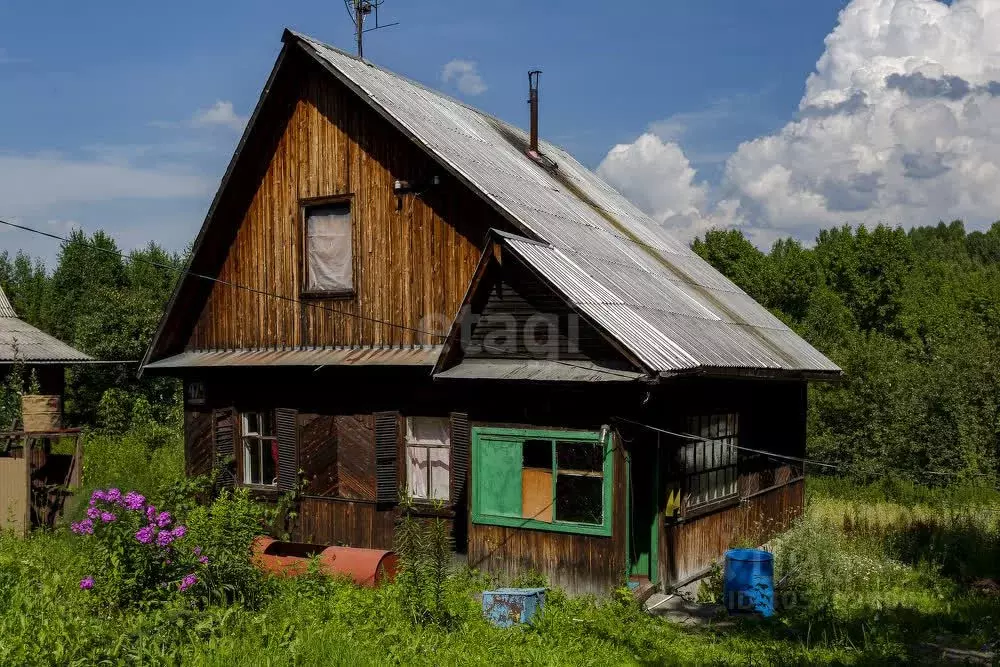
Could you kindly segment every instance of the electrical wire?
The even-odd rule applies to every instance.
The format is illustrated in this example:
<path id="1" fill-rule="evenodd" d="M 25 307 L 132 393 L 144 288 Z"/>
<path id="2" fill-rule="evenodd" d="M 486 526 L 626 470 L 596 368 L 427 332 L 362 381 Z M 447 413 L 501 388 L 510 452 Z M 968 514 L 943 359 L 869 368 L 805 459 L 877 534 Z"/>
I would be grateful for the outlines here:
<path id="1" fill-rule="evenodd" d="M 190 276 L 259 295 L 348 317 L 392 327 L 446 340 L 448 334 L 429 331 L 337 309 L 313 302 L 308 302 L 259 289 L 160 262 L 139 257 L 131 256 L 128 261 L 134 261 L 168 271 L 180 276 Z M 92 243 L 78 239 L 72 240 L 63 236 L 0 219 L 1 224 L 23 231 L 37 234 L 64 243 L 78 243 L 88 248 L 125 259 L 126 255 L 123 251 L 104 248 Z M 581 370 L 594 372 L 593 368 L 558 359 L 545 359 L 556 363 Z M 628 374 L 602 368 L 599 372 L 633 381 L 637 379 L 634 374 Z M 483 343 L 483 347 L 495 352 L 506 352 L 505 349 Z"/>
<path id="2" fill-rule="evenodd" d="M 762 455 L 772 458 L 796 462 L 806 465 L 811 465 L 845 471 L 859 468 L 848 464 L 841 463 L 837 464 L 790 456 L 742 446 L 729 443 L 721 442 L 722 445 L 741 451 L 745 451 Z M 700 442 L 713 439 L 690 434 L 675 432 L 664 429 L 619 416 L 614 416 L 611 420 L 624 422 L 656 432 L 692 441 Z M 964 473 L 941 471 L 924 470 L 916 472 L 923 474 L 943 476 L 961 476 L 968 473 Z M 970 473 L 979 477 L 990 477 L 990 475 L 983 473 Z"/>

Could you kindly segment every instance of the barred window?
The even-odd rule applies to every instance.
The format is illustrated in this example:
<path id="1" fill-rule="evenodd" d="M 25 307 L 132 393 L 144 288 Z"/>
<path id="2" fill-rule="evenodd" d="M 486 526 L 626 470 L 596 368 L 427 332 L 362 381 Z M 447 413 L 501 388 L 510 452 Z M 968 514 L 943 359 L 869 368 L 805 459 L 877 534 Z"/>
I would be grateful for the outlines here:
<path id="1" fill-rule="evenodd" d="M 704 438 L 697 441 L 689 441 L 681 447 L 680 459 L 685 481 L 685 506 L 688 510 L 737 496 L 737 448 L 739 437 L 739 423 L 737 413 L 692 416 L 687 419 L 687 433 Z"/>

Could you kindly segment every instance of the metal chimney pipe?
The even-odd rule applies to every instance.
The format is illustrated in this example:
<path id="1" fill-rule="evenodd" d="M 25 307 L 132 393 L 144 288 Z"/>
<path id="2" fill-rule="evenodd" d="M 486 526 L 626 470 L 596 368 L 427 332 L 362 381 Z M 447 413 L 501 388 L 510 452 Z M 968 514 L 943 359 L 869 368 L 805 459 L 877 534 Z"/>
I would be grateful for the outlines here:
<path id="1" fill-rule="evenodd" d="M 534 70 L 529 72 L 529 98 L 528 102 L 530 107 L 530 145 L 529 150 L 534 153 L 538 153 L 538 87 L 540 70 Z"/>

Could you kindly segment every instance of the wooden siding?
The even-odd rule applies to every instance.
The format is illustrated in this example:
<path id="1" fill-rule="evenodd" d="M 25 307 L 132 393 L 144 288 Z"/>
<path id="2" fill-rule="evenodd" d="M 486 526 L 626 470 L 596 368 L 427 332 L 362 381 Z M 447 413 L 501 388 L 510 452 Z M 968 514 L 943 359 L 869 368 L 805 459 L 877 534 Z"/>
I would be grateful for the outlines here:
<path id="1" fill-rule="evenodd" d="M 502 266 L 491 264 L 481 284 L 476 298 L 472 303 L 472 313 L 479 318 L 470 329 L 468 358 L 492 358 L 505 357 L 528 358 L 588 359 L 598 361 L 618 360 L 622 356 L 595 328 L 567 305 L 565 301 L 513 256 L 507 255 Z M 547 339 L 547 333 L 555 334 L 553 338 Z"/>
<path id="2" fill-rule="evenodd" d="M 338 432 L 335 416 L 299 413 L 299 456 L 300 468 L 304 471 L 305 493 L 309 495 L 322 496 L 337 496 L 340 477 L 338 473 Z"/>
<path id="3" fill-rule="evenodd" d="M 458 308 L 482 252 L 488 227 L 509 228 L 499 215 L 432 162 L 425 154 L 339 83 L 300 54 L 291 53 L 282 66 L 267 109 L 240 159 L 253 163 L 233 175 L 232 192 L 220 205 L 210 232 L 214 246 L 197 263 L 222 262 L 213 270 L 222 281 L 277 295 L 282 299 L 220 283 L 212 284 L 190 336 L 172 334 L 180 323 L 168 323 L 171 333 L 163 345 L 174 348 L 211 349 L 328 345 L 400 345 L 441 343 L 441 339 L 374 320 L 422 330 L 445 331 Z M 306 299 L 298 303 L 302 279 L 300 203 L 303 199 L 351 194 L 353 232 L 355 296 L 345 299 Z M 442 181 L 420 195 L 403 195 L 399 211 L 392 186 L 397 179 L 419 182 L 437 174 Z"/>
<path id="4" fill-rule="evenodd" d="M 662 526 L 660 542 L 659 563 L 661 580 L 667 584 L 681 582 L 706 570 L 713 562 L 717 562 L 726 550 L 738 542 L 750 541 L 756 544 L 762 544 L 789 527 L 794 520 L 802 514 L 804 502 L 804 481 L 800 480 L 755 495 L 736 505 L 681 523 Z"/>
<path id="5" fill-rule="evenodd" d="M 296 539 L 310 543 L 330 545 L 341 545 L 380 549 L 392 549 L 396 511 L 379 510 L 374 503 L 331 498 L 304 497 L 301 501 L 299 522 Z"/>
<path id="6" fill-rule="evenodd" d="M 551 585 L 560 587 L 572 593 L 606 594 L 625 580 L 625 511 L 626 466 L 620 443 L 616 437 L 612 488 L 613 498 L 612 536 L 608 537 L 589 536 L 540 530 L 469 523 L 468 562 L 471 567 L 492 573 L 507 581 L 518 575 L 528 572 L 539 572 L 547 577 Z"/>
<path id="7" fill-rule="evenodd" d="M 186 474 L 190 476 L 209 474 L 213 465 L 213 433 L 212 415 L 211 411 L 196 410 L 189 407 L 184 412 L 185 462 Z"/>

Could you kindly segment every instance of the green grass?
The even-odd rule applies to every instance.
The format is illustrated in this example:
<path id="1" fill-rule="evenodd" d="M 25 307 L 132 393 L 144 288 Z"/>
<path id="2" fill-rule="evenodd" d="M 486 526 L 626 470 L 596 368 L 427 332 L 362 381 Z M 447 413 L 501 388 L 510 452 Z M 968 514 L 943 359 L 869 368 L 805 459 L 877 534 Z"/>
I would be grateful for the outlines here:
<path id="1" fill-rule="evenodd" d="M 731 626 L 690 629 L 648 615 L 618 597 L 569 599 L 554 591 L 539 622 L 527 628 L 496 629 L 483 620 L 474 593 L 497 583 L 473 572 L 458 572 L 449 579 L 446 603 L 455 620 L 449 628 L 413 625 L 399 586 L 363 590 L 343 582 L 310 578 L 275 582 L 257 609 L 213 604 L 199 608 L 184 600 L 153 608 L 115 612 L 95 606 L 77 584 L 88 571 L 88 558 L 79 541 L 63 528 L 23 540 L 0 534 L 0 664 L 203 664 L 207 665 L 520 664 L 870 664 L 903 663 L 934 656 L 918 652 L 923 641 L 977 649 L 994 640 L 1000 616 L 1000 598 L 975 591 L 977 580 L 999 577 L 1000 533 L 995 493 L 968 493 L 958 488 L 891 490 L 818 480 L 810 483 L 807 516 L 790 531 L 772 543 L 779 577 L 789 575 L 781 597 L 788 605 L 772 622 L 740 621 Z M 137 488 L 152 496 L 182 475 L 179 439 L 151 442 L 147 433 L 117 438 L 88 438 L 86 485 Z"/>

